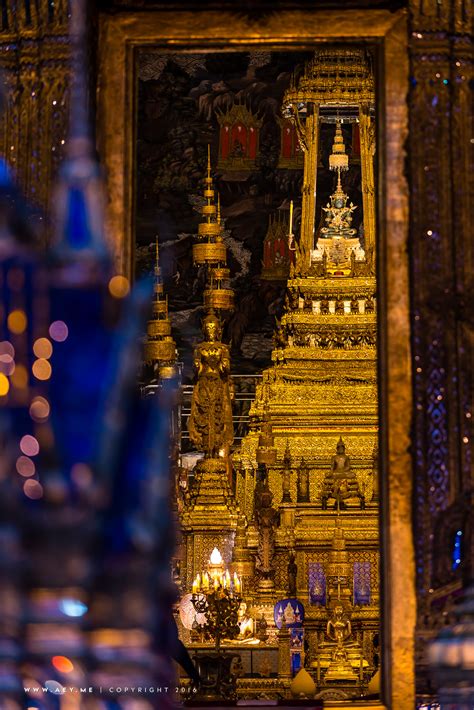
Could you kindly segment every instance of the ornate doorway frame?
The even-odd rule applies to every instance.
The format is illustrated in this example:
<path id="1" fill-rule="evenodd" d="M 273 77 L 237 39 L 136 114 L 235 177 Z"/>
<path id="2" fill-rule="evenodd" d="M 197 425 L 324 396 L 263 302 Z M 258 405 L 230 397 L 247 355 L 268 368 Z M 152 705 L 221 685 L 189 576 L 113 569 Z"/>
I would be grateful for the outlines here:
<path id="1" fill-rule="evenodd" d="M 409 451 L 412 407 L 409 308 L 408 229 L 408 190 L 404 173 L 405 143 L 408 133 L 408 65 L 406 12 L 363 10 L 271 12 L 251 21 L 246 15 L 222 11 L 154 11 L 102 14 L 99 19 L 98 96 L 98 147 L 107 171 L 108 204 L 108 229 L 119 271 L 130 275 L 132 268 L 134 189 L 133 169 L 135 136 L 134 122 L 136 99 L 135 53 L 138 47 L 154 46 L 177 51 L 235 51 L 259 47 L 292 50 L 311 49 L 316 43 L 355 42 L 376 44 L 379 56 L 377 161 L 378 165 L 378 263 L 380 318 L 379 354 L 380 416 L 385 423 L 380 437 L 382 510 L 381 517 L 382 561 L 383 703 L 392 710 L 412 710 L 415 704 L 414 643 L 416 608 L 414 549 L 412 521 L 412 465 Z M 384 705 L 371 703 L 372 708 Z"/>

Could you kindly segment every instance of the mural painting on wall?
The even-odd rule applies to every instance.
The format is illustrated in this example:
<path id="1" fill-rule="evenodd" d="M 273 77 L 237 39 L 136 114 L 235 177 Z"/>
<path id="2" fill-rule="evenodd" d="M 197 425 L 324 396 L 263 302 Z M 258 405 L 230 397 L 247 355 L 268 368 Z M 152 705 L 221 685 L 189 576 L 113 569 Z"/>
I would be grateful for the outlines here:
<path id="1" fill-rule="evenodd" d="M 148 49 L 137 55 L 138 106 L 136 126 L 135 269 L 137 275 L 152 271 L 155 239 L 159 239 L 161 264 L 180 358 L 184 363 L 184 381 L 192 377 L 192 348 L 200 336 L 204 274 L 192 266 L 192 244 L 201 216 L 198 210 L 203 203 L 203 180 L 206 173 L 208 144 L 211 148 L 212 176 L 220 196 L 232 286 L 236 293 L 236 307 L 225 327 L 225 336 L 232 348 L 232 366 L 235 373 L 257 373 L 269 364 L 276 320 L 282 313 L 286 281 L 294 254 L 288 248 L 287 235 L 290 201 L 294 201 L 294 233 L 299 234 L 303 172 L 303 155 L 292 126 L 281 117 L 281 102 L 292 75 L 302 70 L 311 53 L 271 52 L 172 54 Z M 334 175 L 324 168 L 319 171 L 317 212 L 318 216 L 333 188 Z M 331 149 L 334 128 L 323 124 L 321 128 L 320 151 L 324 167 Z M 362 200 L 357 188 L 359 167 L 355 163 L 345 181 L 352 201 L 361 205 Z M 351 145 L 352 127 L 347 125 L 346 144 Z"/>

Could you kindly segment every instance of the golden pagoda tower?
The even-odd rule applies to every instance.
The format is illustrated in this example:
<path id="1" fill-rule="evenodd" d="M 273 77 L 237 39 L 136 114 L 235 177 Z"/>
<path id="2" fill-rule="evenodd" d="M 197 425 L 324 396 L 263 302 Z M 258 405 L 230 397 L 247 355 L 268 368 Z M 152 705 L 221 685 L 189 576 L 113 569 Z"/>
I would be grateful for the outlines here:
<path id="1" fill-rule="evenodd" d="M 158 376 L 164 379 L 174 377 L 177 373 L 176 366 L 177 354 L 176 345 L 172 335 L 171 324 L 168 311 L 168 299 L 164 292 L 164 286 L 161 268 L 159 262 L 159 243 L 156 239 L 156 257 L 154 269 L 154 285 L 152 309 L 152 316 L 147 325 L 147 334 L 144 349 L 144 359 L 146 365 L 152 365 Z"/>
<path id="2" fill-rule="evenodd" d="M 362 671 L 348 674 L 348 688 L 335 691 L 345 700 L 355 690 L 363 692 L 376 664 L 374 649 L 379 621 L 379 557 L 377 496 L 373 497 L 373 452 L 378 438 L 376 316 L 376 281 L 374 272 L 375 214 L 372 155 L 374 150 L 373 135 L 374 84 L 370 60 L 364 49 L 319 49 L 298 82 L 293 82 L 284 99 L 284 111 L 294 121 L 305 156 L 301 232 L 296 241 L 297 259 L 287 284 L 287 296 L 278 345 L 272 353 L 272 366 L 265 370 L 250 412 L 251 428 L 234 457 L 244 474 L 237 477 L 236 499 L 242 514 L 252 521 L 254 479 L 261 422 L 270 420 L 277 454 L 276 463 L 267 465 L 268 482 L 280 514 L 280 524 L 276 531 L 274 565 L 280 572 L 275 576 L 274 601 L 285 598 L 286 586 L 285 572 L 291 548 L 295 552 L 297 568 L 297 598 L 305 605 L 305 639 L 318 692 L 325 688 L 324 672 L 317 668 L 321 640 L 329 641 L 326 632 L 329 621 L 340 629 L 340 615 L 350 618 L 353 655 L 348 659 L 352 664 L 356 648 Z M 344 143 L 343 123 L 359 121 L 361 136 L 364 245 L 351 224 L 355 209 L 344 189 L 344 177 L 349 160 Z M 328 167 L 335 172 L 335 189 L 323 211 L 324 226 L 316 243 L 314 237 L 319 139 L 322 122 L 334 127 L 334 142 Z M 331 605 L 311 601 L 310 582 L 314 569 L 324 577 L 329 592 L 332 558 L 342 555 L 350 583 L 346 588 L 342 612 Z M 256 547 L 257 537 L 250 522 L 247 533 L 250 548 Z M 339 682 L 334 665 L 325 685 Z M 334 540 L 333 534 L 335 514 L 339 516 Z M 258 606 L 258 592 L 252 602 Z"/>

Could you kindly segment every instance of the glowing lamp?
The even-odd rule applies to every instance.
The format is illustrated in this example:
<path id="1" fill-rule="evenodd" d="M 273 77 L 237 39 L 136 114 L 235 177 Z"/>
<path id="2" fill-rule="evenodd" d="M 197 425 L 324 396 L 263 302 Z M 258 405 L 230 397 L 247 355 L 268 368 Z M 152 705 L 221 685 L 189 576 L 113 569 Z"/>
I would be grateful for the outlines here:
<path id="1" fill-rule="evenodd" d="M 218 549 L 215 547 L 212 552 L 210 558 L 210 563 L 213 565 L 221 565 L 222 563 L 222 556 Z"/>

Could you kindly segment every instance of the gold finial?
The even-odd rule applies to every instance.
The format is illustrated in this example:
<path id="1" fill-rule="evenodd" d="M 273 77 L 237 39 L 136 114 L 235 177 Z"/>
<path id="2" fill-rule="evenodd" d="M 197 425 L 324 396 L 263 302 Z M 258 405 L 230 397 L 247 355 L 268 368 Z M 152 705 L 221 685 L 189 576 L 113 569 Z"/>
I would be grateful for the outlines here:
<path id="1" fill-rule="evenodd" d="M 206 181 L 209 185 L 210 184 L 212 183 L 211 172 L 211 160 L 210 147 L 210 143 L 208 143 L 208 148 L 207 169 L 207 176 Z"/>
<path id="2" fill-rule="evenodd" d="M 160 377 L 167 378 L 176 375 L 175 363 L 177 355 L 175 343 L 172 336 L 171 327 L 168 311 L 168 299 L 164 292 L 164 287 L 159 260 L 159 239 L 157 234 L 155 240 L 154 292 L 151 317 L 147 324 L 147 336 L 144 348 L 145 362 L 157 365 Z"/>
<path id="3" fill-rule="evenodd" d="M 291 200 L 290 203 L 289 225 L 288 242 L 288 247 L 291 251 L 295 251 L 296 249 L 294 241 L 293 226 L 293 200 Z"/>

